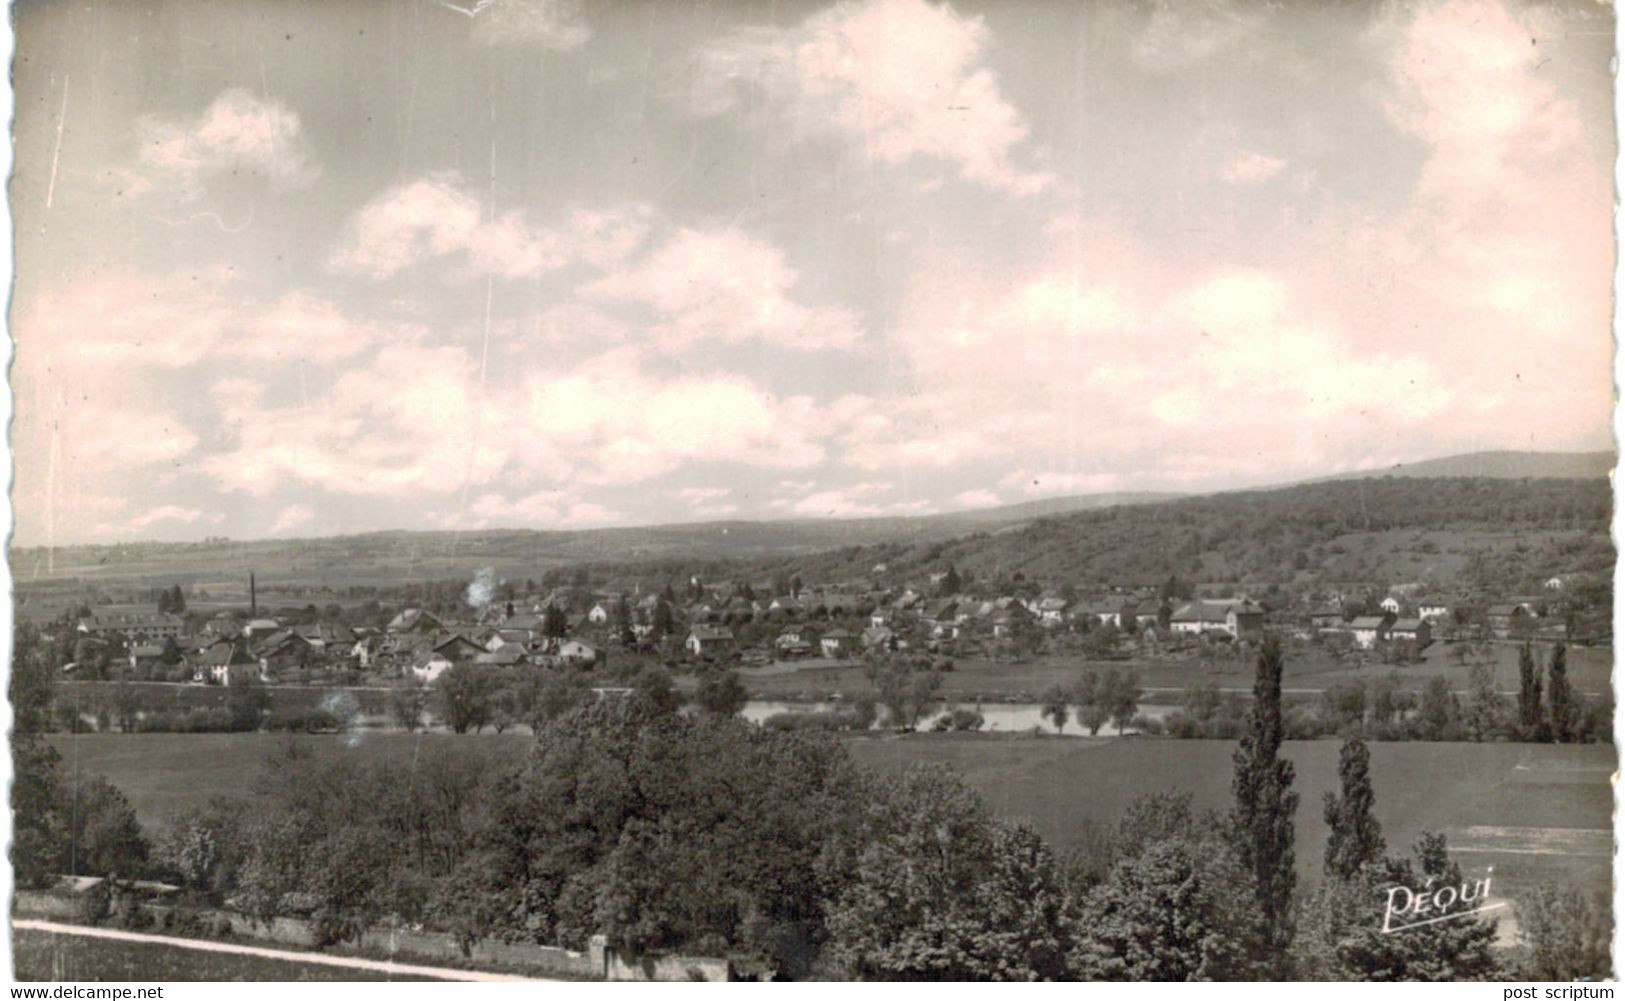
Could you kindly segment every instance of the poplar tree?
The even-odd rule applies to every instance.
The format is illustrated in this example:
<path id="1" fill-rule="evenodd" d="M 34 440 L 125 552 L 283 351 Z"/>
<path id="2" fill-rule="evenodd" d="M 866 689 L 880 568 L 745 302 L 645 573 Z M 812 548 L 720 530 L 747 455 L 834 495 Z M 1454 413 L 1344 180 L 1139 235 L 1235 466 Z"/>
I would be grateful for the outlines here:
<path id="1" fill-rule="evenodd" d="M 1573 740 L 1577 711 L 1574 695 L 1566 674 L 1566 646 L 1559 642 L 1553 649 L 1548 669 L 1549 677 L 1547 692 L 1552 741 L 1567 742 Z"/>
<path id="2" fill-rule="evenodd" d="M 1283 979 L 1290 974 L 1289 951 L 1293 936 L 1292 900 L 1295 886 L 1293 817 L 1300 797 L 1291 788 L 1295 773 L 1292 763 L 1279 756 L 1284 734 L 1281 699 L 1282 660 L 1278 637 L 1270 636 L 1264 643 L 1258 661 L 1250 723 L 1234 755 L 1233 791 L 1235 802 L 1230 827 L 1236 855 L 1253 879 L 1256 917 L 1262 955 L 1258 957 L 1266 971 Z"/>
<path id="3" fill-rule="evenodd" d="M 1525 740 L 1537 739 L 1541 721 L 1541 683 L 1530 644 L 1526 642 L 1519 651 L 1519 686 L 1518 707 L 1520 737 Z"/>
<path id="4" fill-rule="evenodd" d="M 1381 829 L 1373 813 L 1375 797 L 1370 778 L 1370 752 L 1364 740 L 1353 736 L 1343 743 L 1339 758 L 1340 794 L 1328 791 L 1325 796 L 1324 817 L 1330 830 L 1325 851 L 1325 871 L 1330 877 L 1347 880 L 1367 865 L 1381 860 L 1387 847 Z"/>

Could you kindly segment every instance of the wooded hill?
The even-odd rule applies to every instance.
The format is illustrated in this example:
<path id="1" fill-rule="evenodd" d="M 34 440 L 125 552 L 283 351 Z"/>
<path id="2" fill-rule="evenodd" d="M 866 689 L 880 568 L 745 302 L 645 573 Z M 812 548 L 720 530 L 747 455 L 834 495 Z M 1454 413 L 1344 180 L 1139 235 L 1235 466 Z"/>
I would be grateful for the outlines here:
<path id="1" fill-rule="evenodd" d="M 1612 497 L 1607 479 L 1384 478 L 1319 482 L 1272 490 L 1236 492 L 1069 514 L 954 539 L 845 547 L 812 556 L 711 566 L 712 574 L 762 578 L 794 572 L 807 581 L 918 581 L 950 564 L 981 579 L 1001 576 L 1078 584 L 1156 582 L 1173 574 L 1189 581 L 1283 584 L 1366 581 L 1382 585 L 1413 580 L 1440 587 L 1508 593 L 1534 591 L 1552 575 L 1610 577 L 1615 557 L 1609 533 Z M 594 576 L 621 576 L 605 566 Z M 620 572 L 654 569 L 622 566 Z"/>

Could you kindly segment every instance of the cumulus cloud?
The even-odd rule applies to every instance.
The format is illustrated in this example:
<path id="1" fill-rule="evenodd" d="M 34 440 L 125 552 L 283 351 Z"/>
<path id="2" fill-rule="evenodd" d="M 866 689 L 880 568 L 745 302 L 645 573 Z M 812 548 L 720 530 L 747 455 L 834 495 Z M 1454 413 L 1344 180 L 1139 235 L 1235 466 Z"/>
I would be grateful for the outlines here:
<path id="1" fill-rule="evenodd" d="M 469 507 L 465 516 L 456 518 L 461 522 L 482 526 L 494 525 L 531 527 L 542 529 L 595 527 L 614 523 L 621 517 L 618 513 L 598 504 L 586 501 L 571 493 L 554 490 L 542 490 L 512 498 L 496 492 L 482 494 Z"/>
<path id="2" fill-rule="evenodd" d="M 125 190 L 134 195 L 148 188 L 163 188 L 185 200 L 198 196 L 202 183 L 227 171 L 261 176 L 276 187 L 293 188 L 309 184 L 319 175 L 302 138 L 300 116 L 280 102 L 258 98 L 242 89 L 226 89 L 194 119 L 174 120 L 148 116 L 136 121 L 138 171 Z"/>
<path id="3" fill-rule="evenodd" d="M 277 534 L 303 526 L 313 521 L 316 516 L 316 512 L 311 506 L 304 504 L 295 504 L 283 507 L 270 527 L 271 534 Z"/>
<path id="4" fill-rule="evenodd" d="M 715 42 L 701 55 L 694 101 L 702 115 L 734 112 L 747 102 L 746 94 L 758 88 L 779 108 L 779 117 L 809 134 L 833 132 L 853 138 L 868 157 L 894 165 L 922 157 L 952 164 L 965 181 L 1020 195 L 1033 195 L 1053 183 L 1051 174 L 1020 167 L 1015 151 L 1027 138 L 1028 128 L 1021 114 L 1001 94 L 996 75 L 981 62 L 987 33 L 980 19 L 960 17 L 948 6 L 916 0 L 869 0 L 836 4 L 791 30 L 743 28 Z"/>
<path id="5" fill-rule="evenodd" d="M 808 397 L 775 398 L 741 377 L 724 373 L 660 377 L 645 372 L 635 351 L 608 351 L 570 369 L 529 372 L 516 380 L 487 384 L 479 378 L 477 360 L 457 346 L 391 345 L 379 350 L 368 364 L 345 372 L 307 402 L 279 406 L 266 403 L 262 385 L 242 378 L 219 380 L 211 391 L 223 427 L 236 442 L 200 463 L 222 488 L 264 495 L 291 484 L 317 486 L 339 494 L 382 497 L 443 496 L 472 488 L 510 498 L 514 487 L 573 489 L 643 482 L 667 474 L 690 462 L 737 462 L 772 468 L 804 468 L 825 458 L 816 407 Z M 531 512 L 569 513 L 544 495 L 535 495 Z M 491 502 L 474 516 L 491 518 L 502 511 Z"/>
<path id="6" fill-rule="evenodd" d="M 186 369 L 209 357 L 265 362 L 280 360 L 326 364 L 349 358 L 379 343 L 416 339 L 423 331 L 412 325 L 383 323 L 354 317 L 329 300 L 301 291 L 288 292 L 272 301 L 259 300 L 224 268 L 162 275 L 120 274 L 46 293 L 21 318 L 17 327 L 24 335 L 70 353 L 78 364 L 106 367 Z"/>
<path id="7" fill-rule="evenodd" d="M 928 502 L 921 500 L 889 500 L 885 497 L 894 490 L 891 484 L 880 482 L 862 482 L 851 485 L 816 491 L 798 499 L 774 501 L 771 505 L 795 515 L 837 518 L 924 514 L 932 509 Z"/>
<path id="8" fill-rule="evenodd" d="M 1000 502 L 999 496 L 994 492 L 984 489 L 972 489 L 960 493 L 954 499 L 956 504 L 965 508 L 983 508 L 997 506 Z"/>
<path id="9" fill-rule="evenodd" d="M 446 267 L 448 278 L 488 275 L 509 279 L 534 277 L 579 261 L 601 269 L 615 266 L 643 242 L 649 227 L 649 209 L 637 204 L 570 212 L 556 228 L 531 225 L 524 212 L 515 210 L 492 217 L 456 174 L 441 174 L 401 184 L 376 196 L 355 215 L 341 244 L 330 255 L 329 264 L 335 271 L 381 281 L 422 263 L 432 262 Z"/>
<path id="10" fill-rule="evenodd" d="M 203 512 L 197 509 L 168 504 L 152 508 L 130 519 L 125 525 L 131 530 L 140 531 L 162 522 L 176 522 L 190 525 L 203 517 Z"/>
<path id="11" fill-rule="evenodd" d="M 855 344 L 864 334 L 855 316 L 845 308 L 804 306 L 791 297 L 799 276 L 777 248 L 740 231 L 682 229 L 629 270 L 608 274 L 586 288 L 586 294 L 604 299 L 632 300 L 652 311 L 651 334 L 658 345 L 673 351 L 703 340 L 738 342 L 754 339 L 786 348 L 805 350 L 844 348 Z"/>

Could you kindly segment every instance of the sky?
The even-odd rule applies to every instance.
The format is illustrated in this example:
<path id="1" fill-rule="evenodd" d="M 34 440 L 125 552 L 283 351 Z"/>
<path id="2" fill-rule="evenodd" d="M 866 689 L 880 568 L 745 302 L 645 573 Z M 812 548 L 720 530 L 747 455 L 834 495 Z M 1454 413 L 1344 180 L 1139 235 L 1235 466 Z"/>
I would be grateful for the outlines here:
<path id="1" fill-rule="evenodd" d="M 1398 3 L 847 0 L 841 3 L 474 0 L 21 3 L 16 4 L 14 486 L 17 544 L 314 536 L 383 529 L 580 528 L 703 520 L 925 514 L 1097 491 L 1221 489 L 1483 449 L 1611 449 L 1612 10 L 1589 0 L 1556 5 L 1457 0 Z"/>

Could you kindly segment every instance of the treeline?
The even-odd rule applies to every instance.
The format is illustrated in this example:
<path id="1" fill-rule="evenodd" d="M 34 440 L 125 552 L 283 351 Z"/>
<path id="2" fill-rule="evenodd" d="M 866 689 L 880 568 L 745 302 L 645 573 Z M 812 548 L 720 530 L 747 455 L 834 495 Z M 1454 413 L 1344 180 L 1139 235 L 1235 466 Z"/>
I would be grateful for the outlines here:
<path id="1" fill-rule="evenodd" d="M 1524 949 L 1510 958 L 1493 949 L 1494 927 L 1458 899 L 1439 905 L 1453 920 L 1385 936 L 1379 922 L 1389 888 L 1464 884 L 1440 837 L 1424 836 L 1411 856 L 1390 855 L 1377 822 L 1363 743 L 1344 746 L 1339 793 L 1327 796 L 1326 884 L 1306 895 L 1295 886 L 1293 765 L 1281 757 L 1280 656 L 1273 646 L 1261 658 L 1252 711 L 1236 754 L 1231 810 L 1198 813 L 1187 796 L 1155 795 L 1135 803 L 1111 832 L 1077 856 L 1058 857 L 1029 827 L 1001 819 L 948 768 L 918 766 L 896 776 L 862 772 L 828 735 L 757 728 L 719 710 L 684 715 L 654 687 L 578 705 L 540 725 L 529 755 L 515 762 L 494 742 L 454 742 L 425 749 L 413 766 L 347 755 L 324 760 L 293 746 L 269 760 L 241 797 L 179 814 L 149 841 L 116 791 L 99 782 L 65 780 L 24 729 L 15 734 L 17 838 L 12 854 L 21 885 L 36 885 L 58 871 L 169 879 L 201 905 L 228 902 L 254 916 L 306 915 L 326 945 L 344 942 L 387 918 L 449 932 L 467 946 L 490 939 L 581 947 L 595 933 L 629 954 L 669 950 L 724 956 L 759 976 L 934 980 L 1054 979 L 1161 980 L 1289 978 L 1449 980 L 1607 976 L 1607 907 L 1571 891 L 1547 890 L 1519 902 Z"/>
<path id="2" fill-rule="evenodd" d="M 1613 742 L 1613 706 L 1608 698 L 1586 698 L 1573 690 L 1567 678 L 1565 645 L 1555 644 L 1542 675 L 1530 644 L 1520 650 L 1520 690 L 1515 700 L 1498 693 L 1489 660 L 1470 663 L 1466 696 L 1453 691 L 1444 677 L 1429 676 L 1418 691 L 1406 689 L 1397 671 L 1369 681 L 1343 681 L 1328 686 L 1314 703 L 1285 706 L 1283 717 L 1288 739 L 1309 740 L 1338 736 L 1380 740 L 1571 743 Z M 1222 694 L 1212 681 L 1187 686 L 1181 708 L 1161 720 L 1138 719 L 1135 725 L 1145 731 L 1182 738 L 1236 739 L 1243 729 L 1249 708 L 1235 694 Z"/>

